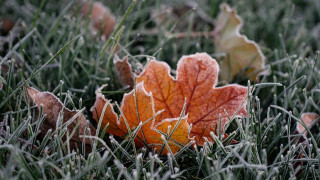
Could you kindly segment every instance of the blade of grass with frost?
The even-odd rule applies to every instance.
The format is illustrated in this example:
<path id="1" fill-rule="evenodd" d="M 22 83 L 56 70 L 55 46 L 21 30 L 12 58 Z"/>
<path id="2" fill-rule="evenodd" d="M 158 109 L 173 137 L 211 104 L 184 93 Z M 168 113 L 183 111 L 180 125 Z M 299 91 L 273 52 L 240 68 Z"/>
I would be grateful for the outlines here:
<path id="1" fill-rule="evenodd" d="M 35 28 L 36 23 L 39 17 L 43 7 L 46 2 L 46 0 L 42 0 L 40 5 L 38 9 L 36 14 L 35 15 L 34 20 L 33 18 L 32 28 Z"/>
<path id="2" fill-rule="evenodd" d="M 50 49 L 47 45 L 48 44 L 44 42 L 43 39 L 42 35 L 41 35 L 37 29 L 36 29 L 35 33 L 38 38 L 38 39 L 42 45 L 46 50 L 51 57 L 52 55 L 52 53 Z"/>
<path id="3" fill-rule="evenodd" d="M 204 149 L 202 149 L 197 157 L 198 159 L 198 168 L 196 176 L 199 176 L 200 171 L 202 170 L 203 166 L 204 159 L 205 157 L 202 150 Z M 201 156 L 200 154 L 201 152 Z M 199 157 L 200 156 L 202 157 Z"/>
<path id="4" fill-rule="evenodd" d="M 103 163 L 107 160 L 107 156 L 108 158 L 110 153 L 109 151 L 105 151 L 102 157 L 97 161 L 92 164 L 89 165 L 89 168 L 88 166 L 81 169 L 81 171 L 74 176 L 74 179 L 79 179 L 92 170 L 93 169 L 98 167 L 96 166 L 98 166 L 102 163 Z"/>
<path id="5" fill-rule="evenodd" d="M 106 44 L 105 44 L 100 53 L 100 57 L 99 55 L 100 59 L 104 54 L 106 50 L 111 43 L 113 39 L 118 32 L 122 27 L 125 21 L 132 10 L 136 3 L 136 0 L 132 0 L 132 3 L 131 4 L 126 11 L 124 16 L 119 24 L 108 40 Z"/>
<path id="6" fill-rule="evenodd" d="M 236 116 L 244 105 L 246 101 L 248 101 L 249 94 L 248 96 L 247 94 L 247 96 L 241 104 L 237 110 L 232 116 L 233 117 L 229 118 L 228 124 L 227 122 L 224 128 L 224 132 L 222 133 L 226 133 L 225 132 L 228 128 L 229 126 L 235 118 Z M 250 83 L 248 86 L 248 95 L 250 92 Z M 248 112 L 250 111 L 246 111 Z M 246 113 L 248 114 L 250 113 Z M 225 112 L 226 114 L 226 111 Z"/>
<path id="7" fill-rule="evenodd" d="M 315 62 L 312 67 L 312 73 L 311 75 L 316 82 L 316 86 L 320 89 L 320 79 L 319 81 L 317 74 L 316 76 L 316 72 L 317 72 L 315 68 L 316 68 L 316 64 L 318 64 L 320 57 L 319 59 L 320 55 L 320 51 L 317 51 L 316 54 L 315 59 L 314 57 Z M 309 67 L 311 67 L 310 63 L 308 63 Z"/>
<path id="8" fill-rule="evenodd" d="M 262 123 L 261 114 L 260 99 L 256 96 L 255 95 L 255 99 L 257 106 L 257 108 L 256 108 L 258 112 L 257 111 L 258 115 L 257 114 L 258 118 L 254 120 L 256 121 L 253 123 L 257 123 L 258 125 L 258 129 L 255 131 L 259 131 L 257 133 L 257 141 L 261 140 L 261 121 Z"/>
<path id="9" fill-rule="evenodd" d="M 139 122 L 141 122 L 140 115 L 138 108 L 137 98 L 136 83 L 136 77 L 134 80 L 134 90 L 133 88 L 134 92 L 134 100 L 135 106 L 137 117 Z M 147 141 L 145 137 L 145 135 L 142 128 L 141 130 L 144 142 L 148 142 Z M 128 126 L 127 123 L 126 125 Z"/>
<path id="10" fill-rule="evenodd" d="M 131 138 L 132 137 L 132 133 L 128 122 L 120 107 L 116 101 L 116 105 L 118 109 L 120 112 L 121 116 L 122 116 L 124 121 L 127 128 L 127 131 L 130 138 L 130 142 L 131 141 L 135 155 L 136 155 L 136 150 L 135 146 L 134 139 Z M 137 109 L 137 116 L 140 123 L 141 121 L 139 117 L 139 113 Z M 136 93 L 135 95 L 135 100 L 134 98 L 136 105 L 136 110 L 137 108 L 136 97 Z M 144 136 L 145 135 L 143 135 L 144 139 L 145 142 L 147 142 Z M 142 134 L 143 134 L 143 131 L 141 128 Z"/>
<path id="11" fill-rule="evenodd" d="M 283 178 L 285 178 L 288 170 L 289 169 L 289 165 L 288 165 L 290 161 L 291 158 L 294 158 L 295 151 L 293 151 L 293 147 L 288 144 L 288 145 L 290 148 L 287 153 L 286 157 L 285 158 L 287 159 L 284 164 L 284 169 Z"/>
<path id="12" fill-rule="evenodd" d="M 223 144 L 226 144 L 231 142 L 235 137 L 237 135 L 238 129 L 235 131 L 234 131 L 228 135 L 228 137 L 223 140 Z"/>
<path id="13" fill-rule="evenodd" d="M 43 44 L 48 44 L 50 38 L 54 35 L 56 35 L 56 31 L 58 30 L 58 26 L 60 25 L 61 21 L 64 17 L 68 11 L 72 6 L 74 4 L 75 0 L 71 0 L 62 10 L 59 14 L 59 15 L 51 24 L 50 28 L 48 30 L 49 33 L 48 34 L 46 37 L 43 38 L 46 40 L 42 41 L 45 43 Z"/>
<path id="14" fill-rule="evenodd" d="M 115 148 L 113 152 L 116 153 L 120 148 L 121 147 L 127 142 L 125 141 L 123 141 L 116 149 Z M 132 138 L 136 137 L 138 132 L 139 128 L 141 128 L 142 124 L 138 126 L 138 128 L 133 131 L 134 136 L 132 137 L 130 138 Z M 115 139 L 112 140 L 117 141 Z M 147 146 L 147 144 L 144 145 Z M 124 148 L 127 149 L 127 148 L 128 147 Z M 100 139 L 102 139 L 101 137 Z"/>
<path id="15" fill-rule="evenodd" d="M 111 136 L 110 139 L 112 144 L 113 143 L 115 145 L 117 145 L 115 146 L 121 150 L 121 151 L 130 161 L 134 163 L 135 161 L 125 149 Z"/>
<path id="16" fill-rule="evenodd" d="M 310 136 L 311 140 L 313 144 L 314 149 L 315 147 L 315 151 L 317 155 L 317 156 L 319 159 L 319 164 L 320 162 L 320 155 L 316 148 L 317 148 L 317 143 L 314 137 L 307 126 L 298 118 L 292 115 L 292 118 L 304 127 L 307 132 Z M 280 110 L 281 110 L 287 114 L 289 114 L 291 113 L 286 110 L 280 107 L 275 105 L 274 105 L 269 106 Z"/>
<path id="17" fill-rule="evenodd" d="M 177 128 L 180 123 L 182 119 L 185 114 L 186 102 L 186 98 L 185 98 L 183 107 L 182 108 L 182 112 L 181 110 L 180 116 L 177 122 L 172 130 L 169 135 L 165 135 L 166 140 L 172 139 L 171 137 Z M 165 145 L 163 144 L 160 149 L 159 152 L 159 154 L 161 154 Z M 178 143 L 178 144 L 182 145 L 179 143 Z M 164 135 L 163 133 L 162 135 Z M 177 142 L 176 140 L 175 142 Z M 182 146 L 183 148 L 183 145 Z"/>
<path id="18" fill-rule="evenodd" d="M 137 137 L 138 133 L 142 127 L 144 125 L 155 118 L 156 117 L 161 114 L 164 110 L 160 111 L 158 111 L 155 115 L 148 119 L 144 122 L 142 123 L 141 121 L 139 124 L 134 130 L 133 128 L 133 132 L 132 134 L 134 135 L 130 136 L 127 136 L 125 140 L 127 140 L 129 137 L 130 139 L 129 141 L 133 143 L 134 143 L 134 139 L 137 138 L 139 139 L 141 143 L 143 143 L 145 147 L 148 147 L 148 144 L 144 141 L 141 139 L 140 138 L 138 135 Z M 128 145 L 124 148 L 127 149 L 128 149 L 130 144 L 126 144 Z M 118 110 L 121 112 L 121 109 Z"/>
<path id="19" fill-rule="evenodd" d="M 47 65 L 51 62 L 63 52 L 70 44 L 81 36 L 82 35 L 78 35 L 78 36 L 68 42 L 53 56 L 43 65 L 37 70 L 28 77 L 30 78 L 28 78 L 22 83 L 20 83 L 16 89 L 8 96 L 1 102 L 0 107 L 1 108 L 15 93 L 24 85 L 32 79 L 40 72 L 44 69 L 46 65 Z"/>
<path id="20" fill-rule="evenodd" d="M 26 130 L 28 126 L 27 126 L 30 121 L 30 118 L 29 118 L 24 121 L 25 122 L 21 124 L 12 132 L 14 133 L 10 134 L 10 136 L 7 141 L 6 144 L 9 144 L 18 137 Z"/>
<path id="21" fill-rule="evenodd" d="M 293 86 L 299 83 L 299 82 L 306 79 L 307 77 L 304 75 L 302 76 L 296 80 L 292 83 L 286 88 L 278 95 L 278 98 L 282 96 L 283 94 L 284 96 L 284 93 L 291 89 L 293 87 L 295 87 Z"/>
<path id="22" fill-rule="evenodd" d="M 144 144 L 145 147 L 149 147 L 148 146 L 144 141 L 137 137 L 138 133 L 142 127 L 143 123 L 140 122 L 138 126 L 133 130 L 132 135 L 128 136 L 127 136 L 125 140 L 130 139 L 127 141 L 132 142 L 130 143 L 132 144 L 128 143 L 125 148 L 127 151 L 131 144 L 133 147 L 134 148 L 136 148 L 134 143 L 135 138 L 138 138 L 142 144 Z M 136 153 L 136 150 L 134 149 L 134 153 Z"/>
<path id="23" fill-rule="evenodd" d="M 154 129 L 157 133 L 162 134 L 160 135 L 164 137 L 164 140 L 165 138 L 167 143 L 169 139 L 170 140 L 174 142 L 174 145 L 179 146 L 181 148 L 183 148 L 185 146 L 174 139 L 170 137 L 170 138 L 167 139 L 167 136 L 169 136 L 165 133 L 157 129 Z M 162 143 L 162 147 L 166 144 L 163 145 Z M 169 127 L 168 128 L 170 131 Z M 159 153 L 160 155 L 160 150 Z M 163 151 L 163 148 L 162 149 Z"/>
<path id="24" fill-rule="evenodd" d="M 180 149 L 179 152 L 177 152 L 174 156 L 176 159 L 180 158 L 178 157 L 182 155 L 182 153 L 183 153 L 189 149 L 195 142 L 194 141 L 190 141 L 190 142 Z"/>
<path id="25" fill-rule="evenodd" d="M 101 114 L 102 114 L 99 119 L 98 124 L 96 130 L 96 134 L 97 138 L 99 136 L 99 132 L 101 128 L 101 125 L 105 112 L 108 105 L 108 104 L 107 102 L 104 106 Z M 102 134 L 104 134 L 106 131 L 108 127 L 108 125 L 106 125 L 103 130 Z M 96 141 L 94 141 L 93 149 L 95 150 L 96 148 Z M 103 139 L 103 136 L 102 138 L 100 134 L 100 138 Z M 97 113 L 96 110 L 95 112 Z M 98 118 L 98 115 L 97 116 Z"/>
<path id="26" fill-rule="evenodd" d="M 246 100 L 249 102 L 246 105 L 246 110 L 247 112 L 245 120 L 245 135 L 244 133 L 245 137 L 245 141 L 248 141 L 249 129 L 249 125 L 252 123 L 248 122 L 252 119 L 250 118 L 251 106 L 252 106 L 251 103 L 252 93 L 251 95 L 250 89 L 251 85 L 250 80 L 248 80 L 248 84 L 247 86 L 248 88 Z"/>
<path id="27" fill-rule="evenodd" d="M 13 69 L 14 63 L 10 62 L 9 65 L 9 70 L 8 74 L 7 83 L 5 95 L 7 97 L 9 93 L 9 92 L 11 81 L 13 74 Z"/>
<path id="28" fill-rule="evenodd" d="M 90 138 L 98 140 L 105 148 L 106 146 L 106 148 L 110 154 L 111 154 L 113 158 L 117 159 L 117 157 L 109 147 L 103 140 L 98 137 L 94 136 L 81 135 L 78 137 L 83 138 Z"/>
<path id="29" fill-rule="evenodd" d="M 78 129 L 80 125 L 80 121 L 77 121 L 76 125 L 73 129 L 70 135 L 69 134 L 69 138 L 67 138 L 66 142 L 63 143 L 63 146 L 67 145 L 65 144 L 70 142 L 68 141 L 71 140 L 72 137 L 77 133 L 79 133 L 79 129 Z M 78 113 L 74 115 L 69 121 L 69 123 L 66 122 L 66 123 L 62 125 L 62 127 L 67 128 L 68 128 L 68 126 L 72 123 L 74 123 L 72 122 L 81 114 L 79 113 L 78 115 Z M 66 131 L 67 135 L 69 132 L 70 131 Z M 85 109 L 84 107 L 83 110 Z M 76 115 L 77 117 L 75 117 Z"/>
<path id="30" fill-rule="evenodd" d="M 15 44 L 15 46 L 6 54 L 4 58 L 1 59 L 0 65 L 2 65 L 14 52 L 15 51 L 19 48 L 21 44 L 22 44 L 31 37 L 31 36 L 36 30 L 34 27 L 32 30 L 19 41 L 19 43 Z"/>
<path id="31" fill-rule="evenodd" d="M 112 54 L 114 54 L 117 47 L 119 43 L 121 35 L 122 35 L 125 28 L 125 26 L 122 26 L 117 34 L 113 44 L 112 46 L 111 53 L 109 55 L 108 61 L 111 61 Z"/>

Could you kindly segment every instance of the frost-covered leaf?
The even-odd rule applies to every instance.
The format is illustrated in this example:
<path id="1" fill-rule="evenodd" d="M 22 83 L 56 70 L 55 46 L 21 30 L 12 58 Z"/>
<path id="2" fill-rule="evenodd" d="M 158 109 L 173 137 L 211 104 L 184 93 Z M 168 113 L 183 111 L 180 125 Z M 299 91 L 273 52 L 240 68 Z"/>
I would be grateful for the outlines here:
<path id="1" fill-rule="evenodd" d="M 173 118 L 179 117 L 183 107 L 184 102 L 186 99 L 186 108 L 185 113 L 188 114 L 188 123 L 193 125 L 192 126 L 190 137 L 195 136 L 199 144 L 203 144 L 205 137 L 212 141 L 214 141 L 210 135 L 210 131 L 217 132 L 214 130 L 219 129 L 219 115 L 221 115 L 221 129 L 223 130 L 224 126 L 234 114 L 237 115 L 246 114 L 245 105 L 246 104 L 247 88 L 236 84 L 217 88 L 215 87 L 218 81 L 218 77 L 219 67 L 217 62 L 205 53 L 198 53 L 193 55 L 184 56 L 179 60 L 177 70 L 177 76 L 175 80 L 170 74 L 170 68 L 166 63 L 153 60 L 150 61 L 145 69 L 137 79 L 137 82 L 144 82 L 144 86 L 147 92 L 151 92 L 154 98 L 155 109 L 156 111 L 165 110 L 159 116 L 160 119 Z"/>
<path id="2" fill-rule="evenodd" d="M 70 148 L 73 149 L 77 148 L 82 149 L 78 146 L 82 144 L 83 138 L 80 138 L 81 135 L 88 135 L 89 129 L 92 136 L 96 133 L 95 128 L 89 123 L 87 123 L 85 116 L 80 112 L 71 110 L 65 107 L 55 95 L 49 92 L 40 92 L 34 88 L 30 87 L 27 87 L 27 94 L 31 104 L 37 105 L 36 112 L 38 114 L 41 107 L 42 107 L 42 111 L 45 116 L 45 119 L 40 126 L 40 133 L 39 135 L 41 139 L 46 135 L 49 129 L 52 129 L 52 131 L 55 131 L 57 124 L 57 120 L 62 114 L 63 124 L 72 118 L 75 119 L 67 127 L 70 136 L 75 128 L 77 128 L 77 130 L 71 138 L 69 144 L 70 142 Z M 86 151 L 90 151 L 91 147 L 90 143 L 90 139 L 86 138 L 84 143 L 86 144 Z M 66 134 L 63 138 L 63 140 L 66 141 Z"/>
<path id="3" fill-rule="evenodd" d="M 131 66 L 129 62 L 128 61 L 128 56 L 126 56 L 121 60 L 118 55 L 115 55 L 114 59 L 113 60 L 115 66 L 117 71 L 118 76 L 122 85 L 125 86 L 129 86 L 129 89 L 132 89 L 134 85 L 134 74 L 133 74 Z"/>
<path id="4" fill-rule="evenodd" d="M 226 53 L 220 65 L 221 69 L 220 75 L 221 79 L 230 82 L 241 72 L 242 75 L 247 76 L 250 80 L 254 81 L 259 73 L 264 70 L 265 64 L 265 57 L 261 51 L 258 45 L 254 41 L 250 40 L 244 35 L 240 35 L 240 30 L 242 26 L 242 20 L 237 14 L 235 10 L 231 8 L 227 4 L 223 3 L 220 7 L 220 13 L 217 20 L 215 29 L 214 33 L 215 53 Z"/>
<path id="5" fill-rule="evenodd" d="M 186 144 L 194 137 L 201 146 L 205 140 L 214 141 L 209 132 L 219 130 L 219 115 L 221 118 L 221 130 L 223 130 L 225 125 L 233 115 L 238 116 L 247 114 L 245 108 L 247 92 L 247 88 L 239 85 L 232 85 L 216 88 L 218 77 L 219 67 L 217 62 L 205 53 L 199 53 L 189 56 L 183 56 L 178 63 L 177 77 L 175 80 L 170 74 L 170 68 L 166 63 L 154 60 L 151 60 L 137 79 L 138 86 L 129 93 L 124 95 L 121 107 L 121 113 L 118 117 L 109 101 L 102 96 L 101 91 L 103 87 L 97 90 L 95 105 L 91 110 L 97 123 L 102 115 L 103 116 L 102 127 L 108 124 L 107 132 L 119 136 L 128 136 L 128 127 L 132 133 L 141 123 L 145 123 L 140 130 L 135 141 L 138 146 L 146 144 L 150 147 L 159 149 L 164 142 L 162 139 L 173 133 L 168 143 L 172 152 L 175 153 Z M 189 124 L 193 124 L 189 135 Z M 177 122 L 180 122 L 178 126 L 174 128 Z M 105 113 L 102 112 L 105 105 Z M 168 151 L 168 149 L 164 149 L 164 153 Z"/>

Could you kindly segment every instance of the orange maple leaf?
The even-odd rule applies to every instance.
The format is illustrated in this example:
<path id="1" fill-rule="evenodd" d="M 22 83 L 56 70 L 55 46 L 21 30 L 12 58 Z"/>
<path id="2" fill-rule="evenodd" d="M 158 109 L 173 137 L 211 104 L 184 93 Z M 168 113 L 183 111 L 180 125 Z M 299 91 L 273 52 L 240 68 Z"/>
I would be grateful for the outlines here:
<path id="1" fill-rule="evenodd" d="M 169 140 L 164 153 L 169 151 L 168 146 L 173 153 L 177 152 L 182 146 L 190 142 L 190 136 L 195 138 L 201 146 L 204 141 L 204 137 L 213 142 L 210 132 L 219 129 L 219 115 L 221 118 L 221 131 L 232 115 L 238 116 L 241 114 L 246 114 L 245 108 L 247 92 L 247 88 L 239 85 L 231 85 L 223 87 L 215 88 L 218 80 L 219 67 L 216 61 L 205 53 L 199 53 L 189 56 L 183 56 L 178 63 L 177 80 L 170 75 L 170 68 L 166 63 L 153 60 L 150 61 L 143 72 L 137 79 L 137 88 L 124 96 L 121 108 L 120 119 L 114 111 L 110 101 L 106 100 L 101 93 L 101 88 L 97 90 L 97 98 L 92 110 L 95 120 L 99 122 L 99 118 L 103 113 L 102 128 L 108 124 L 107 132 L 119 136 L 123 136 L 128 134 L 128 130 L 140 128 L 135 142 L 140 146 L 144 143 L 151 147 L 160 147 L 165 141 L 163 139 L 170 136 Z M 193 124 L 189 137 L 188 134 L 189 124 Z M 102 112 L 105 107 L 105 113 Z M 144 123 L 141 127 L 141 123 Z"/>
<path id="2" fill-rule="evenodd" d="M 205 137 L 213 141 L 210 135 L 211 131 L 215 132 L 215 129 L 219 129 L 219 114 L 221 117 L 221 129 L 223 130 L 224 125 L 228 122 L 230 117 L 234 115 L 246 114 L 245 106 L 247 93 L 247 88 L 239 85 L 232 85 L 216 88 L 215 87 L 218 81 L 219 66 L 217 62 L 205 53 L 199 53 L 192 55 L 184 56 L 179 60 L 177 70 L 177 77 L 175 80 L 170 74 L 170 68 L 166 63 L 153 60 L 149 62 L 143 73 L 137 78 L 137 82 L 144 82 L 144 86 L 147 91 L 153 93 L 156 111 L 163 110 L 166 110 L 158 116 L 162 119 L 179 117 L 183 107 L 184 101 L 186 98 L 186 106 L 185 113 L 188 114 L 188 123 L 192 125 L 191 136 L 195 136 L 198 143 L 202 146 Z"/>

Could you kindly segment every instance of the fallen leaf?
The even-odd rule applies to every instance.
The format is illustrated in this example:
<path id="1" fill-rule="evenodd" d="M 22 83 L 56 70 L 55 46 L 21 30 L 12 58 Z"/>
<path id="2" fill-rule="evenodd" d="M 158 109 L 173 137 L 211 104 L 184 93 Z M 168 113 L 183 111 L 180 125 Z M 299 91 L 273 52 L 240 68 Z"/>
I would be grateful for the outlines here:
<path id="1" fill-rule="evenodd" d="M 133 75 L 131 66 L 129 62 L 128 61 L 128 56 L 126 56 L 121 60 L 118 55 L 115 55 L 114 59 L 113 60 L 115 66 L 117 71 L 118 76 L 122 85 L 124 86 L 128 86 L 130 90 L 131 89 L 132 89 L 134 85 L 134 75 Z"/>
<path id="2" fill-rule="evenodd" d="M 298 135 L 303 135 L 301 136 L 291 136 L 290 140 L 292 144 L 293 143 L 297 143 L 297 145 L 301 144 L 301 146 L 296 146 L 300 149 L 295 150 L 295 152 L 293 158 L 294 159 L 302 159 L 306 157 L 308 157 L 305 150 L 306 146 L 308 146 L 309 142 L 307 140 L 307 132 L 304 126 L 301 124 L 297 122 L 296 131 L 293 132 L 293 134 Z M 301 116 L 301 121 L 310 129 L 318 122 L 320 121 L 320 117 L 318 114 L 314 113 L 308 113 L 310 112 L 306 113 L 303 113 Z M 302 168 L 306 163 L 307 162 L 301 161 L 300 161 L 293 162 L 293 164 L 294 169 L 296 169 L 300 168 L 300 170 L 296 171 L 295 171 L 295 175 L 298 176 L 302 173 L 301 167 Z"/>
<path id="3" fill-rule="evenodd" d="M 1 18 L 0 21 L 0 33 L 3 35 L 7 35 L 14 26 L 15 23 L 12 21 L 6 18 Z"/>
<path id="4" fill-rule="evenodd" d="M 170 74 L 170 68 L 166 63 L 153 60 L 150 61 L 145 69 L 137 79 L 137 83 L 144 82 L 144 86 L 147 92 L 151 92 L 153 96 L 156 111 L 165 110 L 159 116 L 160 119 L 175 118 L 180 116 L 185 101 L 186 99 L 186 106 L 185 113 L 188 114 L 188 123 L 192 125 L 190 137 L 195 136 L 197 142 L 202 145 L 204 141 L 204 137 L 212 141 L 214 141 L 210 135 L 211 131 L 216 132 L 216 129 L 219 129 L 219 116 L 221 116 L 221 130 L 223 131 L 224 126 L 233 115 L 240 116 L 241 114 L 246 115 L 245 104 L 246 104 L 247 88 L 236 84 L 217 88 L 215 87 L 218 81 L 219 66 L 215 59 L 212 59 L 207 53 L 198 53 L 193 55 L 184 56 L 179 60 L 177 68 L 177 77 L 175 80 Z"/>
<path id="5" fill-rule="evenodd" d="M 164 143 L 164 138 L 168 138 L 172 131 L 173 133 L 166 146 L 169 146 L 172 152 L 175 153 L 184 145 L 190 142 L 190 137 L 194 137 L 201 146 L 206 139 L 214 141 L 209 132 L 219 130 L 219 115 L 221 118 L 221 130 L 223 131 L 225 125 L 234 114 L 238 118 L 241 114 L 246 115 L 245 108 L 246 104 L 247 88 L 239 85 L 232 85 L 215 88 L 218 80 L 219 67 L 217 62 L 205 53 L 199 53 L 189 56 L 183 56 L 178 63 L 177 80 L 170 75 L 170 68 L 166 63 L 153 60 L 151 60 L 137 79 L 138 86 L 129 93 L 124 95 L 121 107 L 121 113 L 119 118 L 114 110 L 112 105 L 109 100 L 105 99 L 101 92 L 105 85 L 96 91 L 96 101 L 91 110 L 95 119 L 98 123 L 102 115 L 102 128 L 108 126 L 106 132 L 122 137 L 127 137 L 136 130 L 139 130 L 135 141 L 138 146 L 145 144 L 152 148 L 157 148 L 157 152 Z M 193 124 L 189 137 L 189 124 Z M 180 123 L 174 128 L 180 117 L 182 117 Z M 169 149 L 165 148 L 163 153 L 167 153 Z M 182 110 L 185 104 L 185 111 Z"/>
<path id="6" fill-rule="evenodd" d="M 80 13 L 85 17 L 89 16 L 90 14 L 91 22 L 92 26 L 95 32 L 101 30 L 102 33 L 105 39 L 107 39 L 110 35 L 112 32 L 116 22 L 115 18 L 111 13 L 108 7 L 104 6 L 101 2 L 92 2 L 94 3 L 89 2 L 85 2 L 82 6 L 80 10 Z M 92 10 L 91 8 L 92 6 Z"/>
<path id="7" fill-rule="evenodd" d="M 45 119 L 40 126 L 40 131 L 39 136 L 42 140 L 47 133 L 49 129 L 52 129 L 52 132 L 54 132 L 56 128 L 56 124 L 61 112 L 63 116 L 63 124 L 69 120 L 74 117 L 76 117 L 71 124 L 67 127 L 69 136 L 77 126 L 78 122 L 79 123 L 77 132 L 70 138 L 70 148 L 73 149 L 79 148 L 80 149 L 82 148 L 78 146 L 83 142 L 83 138 L 78 137 L 81 135 L 89 134 L 88 131 L 90 131 L 91 135 L 95 135 L 95 128 L 89 123 L 88 125 L 85 117 L 82 113 L 78 113 L 78 111 L 74 111 L 70 110 L 64 106 L 56 96 L 49 92 L 41 92 L 31 87 L 27 87 L 27 93 L 31 104 L 35 104 L 37 106 L 36 110 L 37 116 L 39 113 L 40 107 L 42 107 L 42 111 L 45 116 Z M 86 146 L 86 153 L 91 151 L 90 139 L 86 138 L 84 142 Z M 64 142 L 66 139 L 66 134 L 63 138 Z"/>
<path id="8" fill-rule="evenodd" d="M 109 100 L 105 99 L 101 92 L 106 85 L 103 86 L 96 91 L 96 100 L 94 105 L 91 109 L 94 118 L 98 123 L 101 116 L 103 116 L 101 127 L 103 128 L 107 126 L 106 132 L 121 137 L 126 137 L 131 138 L 134 131 L 138 130 L 136 138 L 134 140 L 136 145 L 140 147 L 145 144 L 157 151 L 160 150 L 164 142 L 161 132 L 165 134 L 170 134 L 180 118 L 174 118 L 160 119 L 156 114 L 161 112 L 156 112 L 154 108 L 154 103 L 152 93 L 147 93 L 144 88 L 143 83 L 139 83 L 136 88 L 136 89 L 124 95 L 121 107 L 122 114 L 118 116 L 114 111 L 113 107 Z M 189 142 L 188 135 L 188 128 L 189 126 L 186 120 L 188 116 L 184 116 L 168 141 L 168 145 L 173 154 L 174 153 L 178 152 L 185 144 Z M 169 153 L 167 147 L 164 147 L 162 154 Z M 103 114 L 104 107 L 105 109 Z"/>
<path id="9" fill-rule="evenodd" d="M 310 129 L 318 122 L 320 121 L 320 116 L 318 114 L 314 113 L 303 113 L 301 117 L 301 121 Z M 299 134 L 303 134 L 305 138 L 307 136 L 307 132 L 305 128 L 302 124 L 298 123 L 297 122 L 297 127 L 296 129 Z"/>
<path id="10" fill-rule="evenodd" d="M 244 35 L 240 35 L 240 30 L 243 24 L 241 18 L 237 14 L 235 10 L 231 8 L 226 3 L 222 3 L 220 7 L 220 13 L 217 19 L 214 34 L 215 53 L 227 53 L 220 64 L 221 70 L 220 76 L 222 80 L 229 82 L 233 80 L 239 73 L 243 71 L 243 75 L 248 77 L 250 80 L 254 81 L 259 73 L 264 70 L 265 66 L 265 57 L 261 51 L 259 47 L 254 41 L 250 40 Z"/>

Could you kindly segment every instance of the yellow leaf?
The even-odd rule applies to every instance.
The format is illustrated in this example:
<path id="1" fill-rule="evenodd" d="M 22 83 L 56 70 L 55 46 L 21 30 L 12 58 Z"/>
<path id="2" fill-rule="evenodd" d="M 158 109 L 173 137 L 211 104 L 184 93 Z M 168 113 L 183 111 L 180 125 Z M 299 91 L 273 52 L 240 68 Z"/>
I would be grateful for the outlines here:
<path id="1" fill-rule="evenodd" d="M 242 21 L 234 9 L 230 8 L 227 4 L 223 3 L 220 7 L 220 13 L 216 22 L 216 26 L 215 28 L 214 35 L 215 53 L 226 53 L 220 65 L 221 69 L 220 75 L 221 79 L 230 82 L 241 72 L 251 80 L 254 81 L 259 73 L 263 71 L 265 67 L 265 57 L 261 51 L 259 47 L 254 41 L 250 40 L 244 35 L 240 35 L 240 30 L 242 26 Z"/>

